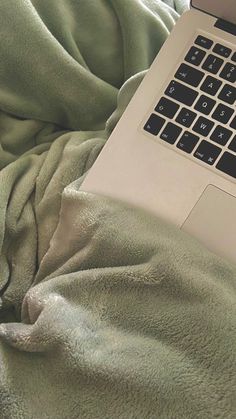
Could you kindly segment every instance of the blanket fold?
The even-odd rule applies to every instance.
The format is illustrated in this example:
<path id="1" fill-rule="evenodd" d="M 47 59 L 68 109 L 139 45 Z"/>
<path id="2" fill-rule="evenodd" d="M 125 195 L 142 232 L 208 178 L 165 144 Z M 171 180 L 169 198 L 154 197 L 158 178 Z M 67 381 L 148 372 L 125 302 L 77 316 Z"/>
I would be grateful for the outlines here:
<path id="1" fill-rule="evenodd" d="M 35 285 L 27 293 L 23 301 L 21 323 L 8 322 L 0 326 L 2 365 L 8 368 L 7 377 L 14 377 L 10 388 L 23 412 L 19 417 L 46 418 L 160 418 L 233 418 L 236 406 L 235 401 L 236 342 L 235 329 L 236 314 L 235 299 L 235 267 L 212 255 L 194 240 L 146 212 L 103 197 L 79 192 L 76 183 L 72 183 L 63 192 L 60 220 L 47 253 L 42 260 Z M 0 377 L 3 391 L 5 373 Z M 3 407 L 10 409 L 7 402 Z"/>

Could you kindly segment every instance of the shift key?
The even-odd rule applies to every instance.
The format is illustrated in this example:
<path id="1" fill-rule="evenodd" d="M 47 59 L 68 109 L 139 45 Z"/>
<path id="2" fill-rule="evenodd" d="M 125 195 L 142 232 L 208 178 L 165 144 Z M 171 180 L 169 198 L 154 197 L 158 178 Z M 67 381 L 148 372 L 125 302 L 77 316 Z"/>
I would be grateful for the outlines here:
<path id="1" fill-rule="evenodd" d="M 165 94 L 175 100 L 188 106 L 191 106 L 197 97 L 198 96 L 198 92 L 176 81 L 171 81 L 165 92 Z"/>

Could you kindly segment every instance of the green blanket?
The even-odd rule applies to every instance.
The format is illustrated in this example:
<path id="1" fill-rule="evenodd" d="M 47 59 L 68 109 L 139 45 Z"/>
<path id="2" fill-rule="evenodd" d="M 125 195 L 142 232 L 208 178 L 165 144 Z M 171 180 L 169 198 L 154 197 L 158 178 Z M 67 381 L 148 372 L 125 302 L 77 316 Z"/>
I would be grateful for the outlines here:
<path id="1" fill-rule="evenodd" d="M 79 191 L 82 180 L 92 165 L 178 17 L 187 7 L 187 1 L 130 0 L 1 0 L 0 7 L 0 323 L 0 419 L 175 419 L 236 418 L 236 267 L 210 253 L 192 238 L 145 212 L 120 202 Z"/>

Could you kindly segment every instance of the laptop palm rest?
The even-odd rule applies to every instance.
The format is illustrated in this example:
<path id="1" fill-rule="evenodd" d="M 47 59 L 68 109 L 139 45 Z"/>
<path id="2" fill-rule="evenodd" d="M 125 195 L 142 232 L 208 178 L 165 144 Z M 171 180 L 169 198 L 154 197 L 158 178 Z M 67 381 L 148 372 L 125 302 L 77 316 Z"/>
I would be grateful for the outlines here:
<path id="1" fill-rule="evenodd" d="M 208 185 L 186 220 L 182 226 L 182 229 L 194 236 L 198 239 L 213 251 L 236 263 L 236 250 L 235 246 L 236 230 L 236 198 L 233 196 L 212 185 Z"/>

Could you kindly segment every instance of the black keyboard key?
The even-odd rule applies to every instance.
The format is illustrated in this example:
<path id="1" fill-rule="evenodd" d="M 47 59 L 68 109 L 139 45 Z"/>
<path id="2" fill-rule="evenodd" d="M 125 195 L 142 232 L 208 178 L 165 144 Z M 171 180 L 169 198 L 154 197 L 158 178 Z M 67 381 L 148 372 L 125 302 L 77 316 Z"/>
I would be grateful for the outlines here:
<path id="1" fill-rule="evenodd" d="M 220 72 L 220 77 L 226 80 L 232 82 L 230 83 L 235 83 L 236 79 L 236 65 L 230 63 L 226 63 L 226 64 L 223 69 L 221 73 Z"/>
<path id="2" fill-rule="evenodd" d="M 215 124 L 211 121 L 203 117 L 199 117 L 193 128 L 194 131 L 203 136 L 207 136 L 210 132 L 214 125 Z"/>
<path id="3" fill-rule="evenodd" d="M 209 94 L 214 96 L 217 92 L 222 84 L 222 81 L 219 80 L 211 76 L 207 76 L 201 87 L 201 90 Z"/>
<path id="4" fill-rule="evenodd" d="M 203 36 L 200 35 L 196 38 L 195 43 L 196 44 L 200 46 L 201 46 L 206 49 L 210 49 L 213 44 L 213 41 Z"/>
<path id="5" fill-rule="evenodd" d="M 218 97 L 223 101 L 232 105 L 235 102 L 236 98 L 236 88 L 227 84 L 226 84 L 221 91 Z"/>
<path id="6" fill-rule="evenodd" d="M 231 122 L 230 124 L 230 128 L 231 127 L 236 130 L 236 115 Z"/>
<path id="7" fill-rule="evenodd" d="M 176 121 L 179 123 L 184 126 L 189 128 L 192 124 L 197 115 L 197 114 L 193 112 L 188 109 L 184 108 L 182 108 L 178 115 L 177 114 Z"/>
<path id="8" fill-rule="evenodd" d="M 195 100 L 198 95 L 198 92 L 176 81 L 171 81 L 171 82 L 165 92 L 166 95 L 188 106 L 191 106 Z"/>
<path id="9" fill-rule="evenodd" d="M 177 104 L 166 98 L 162 97 L 155 108 L 155 111 L 167 117 L 172 118 L 174 117 L 180 106 Z"/>
<path id="10" fill-rule="evenodd" d="M 200 144 L 198 148 L 196 150 L 194 154 L 194 157 L 212 166 L 218 157 L 222 149 L 210 143 L 205 140 L 203 140 Z"/>
<path id="11" fill-rule="evenodd" d="M 199 140 L 199 137 L 187 131 L 184 132 L 184 133 L 177 144 L 177 148 L 178 148 L 187 153 L 191 153 L 197 144 Z"/>
<path id="12" fill-rule="evenodd" d="M 236 62 L 236 51 L 231 58 L 232 61 L 235 62 Z"/>
<path id="13" fill-rule="evenodd" d="M 166 120 L 154 114 L 152 114 L 148 120 L 144 127 L 144 130 L 154 135 L 157 135 L 163 126 Z"/>
<path id="14" fill-rule="evenodd" d="M 210 137 L 213 141 L 221 145 L 226 145 L 230 138 L 233 132 L 230 130 L 218 125 L 214 130 Z"/>
<path id="15" fill-rule="evenodd" d="M 233 114 L 234 112 L 235 111 L 231 108 L 225 105 L 221 104 L 219 104 L 215 110 L 212 116 L 212 118 L 224 124 L 228 123 L 228 122 Z"/>
<path id="16" fill-rule="evenodd" d="M 216 74 L 217 74 L 222 65 L 224 61 L 222 59 L 215 56 L 211 54 L 210 54 L 205 61 L 202 67 L 204 69 L 211 73 Z"/>
<path id="17" fill-rule="evenodd" d="M 161 132 L 160 138 L 165 141 L 171 144 L 174 144 L 178 137 L 182 131 L 182 129 L 178 126 L 170 122 L 166 125 L 166 126 L 162 133 Z"/>
<path id="18" fill-rule="evenodd" d="M 216 101 L 204 95 L 202 95 L 198 100 L 194 107 L 194 109 L 195 109 L 200 112 L 206 115 L 209 115 L 216 103 Z"/>
<path id="19" fill-rule="evenodd" d="M 200 65 L 206 54 L 206 51 L 203 51 L 202 49 L 192 46 L 185 58 L 185 62 L 186 61 L 196 66 Z"/>
<path id="20" fill-rule="evenodd" d="M 213 51 L 214 52 L 219 55 L 223 57 L 227 58 L 231 55 L 232 51 L 231 49 L 222 45 L 218 43 L 214 46 Z"/>
<path id="21" fill-rule="evenodd" d="M 235 136 L 229 145 L 228 148 L 233 151 L 236 152 L 236 134 Z"/>
<path id="22" fill-rule="evenodd" d="M 199 70 L 188 65 L 183 63 L 184 64 L 181 64 L 174 77 L 180 80 L 181 80 L 187 84 L 188 84 L 192 86 L 197 87 L 203 78 L 204 76 L 204 72 L 200 71 Z"/>
<path id="23" fill-rule="evenodd" d="M 216 166 L 216 168 L 228 175 L 233 177 L 236 178 L 236 156 L 228 152 L 225 152 L 220 159 Z"/>

